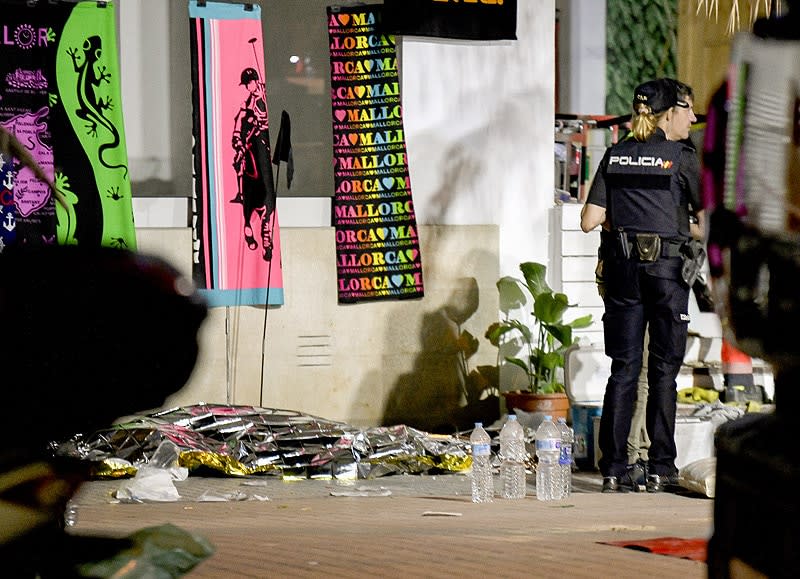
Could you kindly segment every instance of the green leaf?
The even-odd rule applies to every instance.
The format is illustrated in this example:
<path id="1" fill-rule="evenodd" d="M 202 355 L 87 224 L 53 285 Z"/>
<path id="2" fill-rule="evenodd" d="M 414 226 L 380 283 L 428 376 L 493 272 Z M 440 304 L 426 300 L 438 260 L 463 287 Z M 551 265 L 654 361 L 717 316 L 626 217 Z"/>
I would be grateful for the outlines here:
<path id="1" fill-rule="evenodd" d="M 572 326 L 561 324 L 547 324 L 545 327 L 549 334 L 553 336 L 561 345 L 566 347 L 572 344 Z"/>
<path id="2" fill-rule="evenodd" d="M 531 329 L 517 320 L 506 320 L 499 322 L 495 322 L 490 325 L 485 334 L 485 338 L 489 340 L 492 345 L 499 347 L 501 343 L 501 338 L 506 334 L 513 331 L 519 332 L 526 343 L 531 343 L 532 339 Z"/>
<path id="3" fill-rule="evenodd" d="M 552 383 L 549 382 L 540 384 L 538 389 L 538 393 L 545 394 L 552 394 L 558 392 L 563 392 L 563 386 L 557 383 Z"/>
<path id="4" fill-rule="evenodd" d="M 493 322 L 485 332 L 484 336 L 493 346 L 498 347 L 500 346 L 500 339 L 504 334 L 513 329 L 512 327 L 502 322 Z"/>
<path id="5" fill-rule="evenodd" d="M 539 365 L 541 369 L 550 371 L 548 373 L 554 373 L 555 368 L 560 367 L 563 360 L 563 357 L 554 352 L 548 352 L 540 355 L 539 360 Z"/>
<path id="6" fill-rule="evenodd" d="M 522 360 L 518 358 L 510 357 L 506 357 L 506 361 L 514 365 L 519 367 L 527 373 L 530 373 L 530 369 L 529 365 Z"/>
<path id="7" fill-rule="evenodd" d="M 522 262 L 519 267 L 523 274 L 527 286 L 532 296 L 536 298 L 543 293 L 553 293 L 547 284 L 546 279 L 546 267 L 542 264 L 534 262 Z"/>
<path id="8" fill-rule="evenodd" d="M 580 329 L 588 327 L 592 324 L 593 318 L 592 314 L 588 314 L 588 315 L 577 318 L 573 320 L 568 324 L 571 328 L 576 329 Z"/>
<path id="9" fill-rule="evenodd" d="M 560 323 L 564 314 L 569 306 L 567 296 L 563 294 L 541 293 L 536 298 L 534 304 L 534 314 L 539 321 L 545 324 L 553 324 Z"/>

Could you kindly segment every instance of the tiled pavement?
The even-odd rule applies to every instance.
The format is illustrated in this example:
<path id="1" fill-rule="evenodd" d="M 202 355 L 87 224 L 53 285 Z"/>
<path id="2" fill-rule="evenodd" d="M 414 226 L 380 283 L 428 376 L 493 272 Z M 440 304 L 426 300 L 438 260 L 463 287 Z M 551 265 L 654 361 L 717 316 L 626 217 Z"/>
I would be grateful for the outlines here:
<path id="1" fill-rule="evenodd" d="M 663 537 L 708 538 L 712 531 L 713 501 L 702 497 L 643 493 L 602 495 L 597 473 L 576 473 L 574 494 L 567 500 L 547 503 L 537 501 L 531 479 L 525 500 L 472 504 L 467 475 L 397 475 L 366 481 L 345 482 L 320 480 L 283 481 L 274 477 L 232 478 L 191 477 L 175 484 L 182 498 L 171 503 L 119 504 L 113 497 L 123 481 L 94 481 L 86 484 L 75 499 L 78 505 L 75 533 L 122 536 L 144 527 L 170 523 L 203 536 L 215 546 L 215 553 L 190 572 L 191 577 L 564 577 L 649 577 L 689 579 L 707 577 L 704 563 L 604 545 L 603 541 L 640 540 Z"/>

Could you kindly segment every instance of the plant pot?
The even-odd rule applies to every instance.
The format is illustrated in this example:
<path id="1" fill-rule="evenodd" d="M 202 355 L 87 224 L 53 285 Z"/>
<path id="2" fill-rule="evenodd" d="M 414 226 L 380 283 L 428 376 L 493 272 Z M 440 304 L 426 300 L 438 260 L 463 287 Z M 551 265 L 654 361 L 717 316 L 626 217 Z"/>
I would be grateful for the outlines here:
<path id="1" fill-rule="evenodd" d="M 506 403 L 506 407 L 509 412 L 518 409 L 531 413 L 536 412 L 552 416 L 555 422 L 560 416 L 569 421 L 569 400 L 565 393 L 540 394 L 536 394 L 524 391 L 512 391 L 503 393 Z"/>

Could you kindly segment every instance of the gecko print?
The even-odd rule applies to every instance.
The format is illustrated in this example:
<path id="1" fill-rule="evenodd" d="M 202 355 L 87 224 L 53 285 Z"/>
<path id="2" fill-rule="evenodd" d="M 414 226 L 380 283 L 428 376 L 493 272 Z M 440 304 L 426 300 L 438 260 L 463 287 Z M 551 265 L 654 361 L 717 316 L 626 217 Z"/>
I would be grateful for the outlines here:
<path id="1" fill-rule="evenodd" d="M 210 306 L 253 305 L 276 305 L 284 303 L 279 230 L 270 149 L 269 122 L 260 6 L 206 1 L 202 7 L 192 0 L 189 4 L 190 28 L 190 49 L 193 102 L 194 171 L 193 232 L 194 240 L 193 269 L 194 281 Z"/>
<path id="2" fill-rule="evenodd" d="M 0 250 L 10 244 L 84 244 L 136 248 L 124 136 L 117 65 L 114 5 L 110 2 L 104 6 L 84 2 L 5 5 L 0 20 L 4 36 L 3 57 L 0 61 L 0 127 L 15 138 L 21 149 L 16 151 L 4 146 L 0 170 Z"/>
<path id="3" fill-rule="evenodd" d="M 59 38 L 55 62 L 57 90 L 52 102 L 51 121 L 54 141 L 57 145 L 56 158 L 62 172 L 56 175 L 56 183 L 65 187 L 66 206 L 59 213 L 59 221 L 74 219 L 74 239 L 59 240 L 63 243 L 87 243 L 132 250 L 136 250 L 136 242 L 121 99 L 114 6 L 111 2 L 104 6 L 91 2 L 82 2 L 70 7 L 70 13 Z"/>
<path id="4" fill-rule="evenodd" d="M 420 248 L 407 161 L 395 43 L 394 37 L 376 32 L 381 16 L 381 5 L 347 7 L 328 7 L 328 20 L 330 51 L 335 193 L 333 201 L 337 267 L 338 301 L 342 303 L 388 299 L 421 298 L 424 294 Z"/>

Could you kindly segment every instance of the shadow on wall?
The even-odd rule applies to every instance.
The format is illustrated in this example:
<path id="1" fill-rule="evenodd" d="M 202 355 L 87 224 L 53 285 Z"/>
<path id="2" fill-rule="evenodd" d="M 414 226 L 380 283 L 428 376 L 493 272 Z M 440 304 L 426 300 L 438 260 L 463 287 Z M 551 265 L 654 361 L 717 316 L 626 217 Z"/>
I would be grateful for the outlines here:
<path id="1" fill-rule="evenodd" d="M 446 223 L 451 205 L 457 201 L 457 192 L 471 191 L 479 180 L 480 176 L 484 171 L 480 165 L 480 157 L 462 143 L 455 143 L 442 158 L 443 171 L 441 181 L 430 200 L 431 223 Z"/>
<path id="2" fill-rule="evenodd" d="M 460 102 L 455 106 L 453 115 L 434 127 L 415 137 L 410 163 L 418 162 L 418 168 L 413 175 L 415 186 L 432 192 L 426 203 L 424 216 L 427 223 L 451 223 L 455 220 L 480 218 L 482 223 L 492 223 L 503 211 L 505 192 L 518 190 L 520 178 L 529 186 L 534 177 L 530 157 L 537 144 L 530 130 L 530 103 L 546 97 L 535 92 L 510 95 L 500 101 L 490 103 L 477 101 L 470 95 L 469 102 Z M 488 106 L 494 108 L 487 113 Z"/>
<path id="3" fill-rule="evenodd" d="M 499 402 L 497 389 L 485 379 L 485 366 L 480 373 L 470 366 L 470 358 L 477 352 L 482 336 L 474 337 L 462 327 L 477 312 L 479 303 L 479 288 L 475 278 L 460 278 L 446 304 L 422 317 L 420 332 L 421 346 L 412 371 L 399 377 L 396 384 L 387 397 L 382 423 L 386 426 L 404 424 L 427 432 L 447 434 L 471 428 L 477 420 L 489 425 L 499 418 Z"/>

